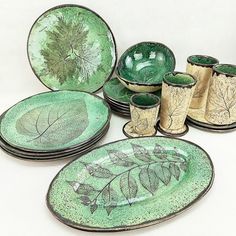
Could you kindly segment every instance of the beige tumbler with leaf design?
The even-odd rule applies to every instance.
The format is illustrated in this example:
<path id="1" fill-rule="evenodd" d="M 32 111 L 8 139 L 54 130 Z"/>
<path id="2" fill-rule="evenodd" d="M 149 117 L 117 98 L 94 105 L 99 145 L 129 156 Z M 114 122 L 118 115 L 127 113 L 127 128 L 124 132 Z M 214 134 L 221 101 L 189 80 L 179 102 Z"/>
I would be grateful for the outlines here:
<path id="1" fill-rule="evenodd" d="M 154 136 L 156 133 L 156 126 L 159 110 L 160 105 L 160 101 L 159 97 L 153 94 L 147 93 L 139 93 L 132 95 L 132 96 L 130 100 L 130 105 L 131 121 L 126 124 L 123 128 L 123 130 L 124 134 L 128 137 Z"/>
<path id="2" fill-rule="evenodd" d="M 236 65 L 224 64 L 218 64 L 213 67 L 213 75 L 210 81 L 210 84 L 205 116 L 206 120 L 213 124 L 220 125 L 227 125 L 236 122 Z"/>
<path id="3" fill-rule="evenodd" d="M 193 55 L 188 57 L 187 61 L 187 65 L 186 72 L 192 75 L 196 78 L 197 81 L 193 96 L 191 101 L 190 108 L 195 109 L 205 109 L 206 104 L 207 100 L 209 86 L 209 82 L 212 75 L 213 69 L 212 71 L 213 66 L 219 63 L 219 61 L 215 58 L 210 56 L 200 55 Z"/>
<path id="4" fill-rule="evenodd" d="M 191 75 L 186 73 L 178 72 L 171 72 L 166 74 L 165 74 L 162 85 L 161 107 L 160 116 L 160 121 L 158 129 L 161 133 L 172 136 L 181 136 L 188 132 L 188 127 L 185 123 L 186 117 L 188 113 L 189 106 L 195 89 L 196 79 Z"/>

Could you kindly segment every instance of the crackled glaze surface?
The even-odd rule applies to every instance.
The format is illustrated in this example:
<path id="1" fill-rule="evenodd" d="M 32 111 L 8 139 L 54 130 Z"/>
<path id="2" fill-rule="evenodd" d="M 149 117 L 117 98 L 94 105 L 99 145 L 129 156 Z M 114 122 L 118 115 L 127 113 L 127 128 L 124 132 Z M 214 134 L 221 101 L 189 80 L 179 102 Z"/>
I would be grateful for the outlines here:
<path id="1" fill-rule="evenodd" d="M 11 146 L 32 151 L 44 151 L 61 150 L 83 144 L 83 143 L 87 142 L 96 135 L 100 133 L 103 128 L 109 123 L 110 115 L 110 111 L 106 102 L 97 96 L 85 92 L 69 91 L 59 91 L 55 92 L 47 92 L 32 96 L 18 103 L 9 109 L 3 116 L 0 123 L 0 133 L 2 138 Z"/>
<path id="2" fill-rule="evenodd" d="M 106 23 L 97 14 L 90 10 L 81 6 L 75 5 L 62 5 L 48 10 L 39 17 L 34 24 L 29 34 L 28 43 L 28 55 L 30 63 L 34 72 L 41 82 L 49 88 L 53 90 L 79 90 L 93 92 L 101 88 L 106 79 L 110 77 L 115 66 L 116 60 L 116 48 L 114 38 L 111 31 Z"/>
<path id="3" fill-rule="evenodd" d="M 59 172 L 52 182 L 49 189 L 47 197 L 47 203 L 50 210 L 59 220 L 68 225 L 80 229 L 95 231 L 115 231 L 139 228 L 160 222 L 172 217 L 189 207 L 206 193 L 212 185 L 214 174 L 212 162 L 206 152 L 194 144 L 183 140 L 164 137 L 151 137 L 147 138 L 137 138 L 118 141 L 103 146 L 96 149 L 76 160 L 70 163 Z"/>

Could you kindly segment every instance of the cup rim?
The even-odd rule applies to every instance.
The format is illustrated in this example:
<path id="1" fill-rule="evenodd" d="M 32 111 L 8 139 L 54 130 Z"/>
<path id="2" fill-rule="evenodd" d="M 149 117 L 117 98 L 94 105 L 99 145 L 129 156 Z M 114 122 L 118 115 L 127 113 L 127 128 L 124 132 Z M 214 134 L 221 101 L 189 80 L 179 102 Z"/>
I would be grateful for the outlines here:
<path id="1" fill-rule="evenodd" d="M 236 65 L 230 64 L 218 64 L 213 67 L 213 72 L 218 74 L 222 74 L 230 77 L 236 77 L 236 73 L 230 73 L 224 72 L 219 70 L 218 67 L 222 66 L 226 66 L 235 67 L 236 69 Z"/>
<path id="2" fill-rule="evenodd" d="M 195 54 L 197 55 L 191 55 L 187 58 L 187 62 L 193 65 L 196 65 L 204 67 L 213 67 L 215 65 L 219 64 L 219 60 L 216 58 L 211 56 L 205 55 Z M 209 58 L 216 61 L 215 63 L 206 64 L 198 62 L 194 62 L 190 59 L 193 57 L 198 57 L 205 58 Z"/>
<path id="3" fill-rule="evenodd" d="M 141 108 L 143 109 L 147 109 L 155 107 L 159 105 L 160 103 L 160 98 L 154 94 L 148 93 L 135 93 L 137 94 L 133 94 L 130 99 L 130 104 L 134 106 L 135 107 Z M 133 99 L 134 97 L 138 97 L 136 96 L 148 96 L 153 98 L 157 100 L 156 101 L 155 104 L 151 105 L 140 105 L 134 102 Z"/>
<path id="4" fill-rule="evenodd" d="M 175 71 L 173 72 L 169 72 L 165 74 L 163 78 L 163 82 L 174 87 L 189 88 L 191 88 L 197 83 L 197 79 L 195 78 L 196 77 L 188 73 Z M 167 80 L 166 81 L 166 76 L 171 75 L 176 76 L 178 74 L 190 76 L 193 80 L 194 81 L 188 84 L 179 84 L 171 82 Z"/>

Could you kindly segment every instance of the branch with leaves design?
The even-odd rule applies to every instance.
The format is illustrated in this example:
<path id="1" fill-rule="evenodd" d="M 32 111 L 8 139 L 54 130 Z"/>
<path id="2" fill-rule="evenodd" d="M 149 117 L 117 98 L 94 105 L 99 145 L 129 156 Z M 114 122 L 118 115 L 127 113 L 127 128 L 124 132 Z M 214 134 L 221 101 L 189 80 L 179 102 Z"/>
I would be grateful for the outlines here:
<path id="1" fill-rule="evenodd" d="M 135 144 L 131 144 L 132 146 L 133 153 L 132 157 L 126 153 L 116 150 L 107 150 L 111 162 L 115 165 L 124 168 L 120 173 L 113 173 L 112 171 L 97 164 L 88 164 L 81 162 L 85 167 L 90 175 L 95 178 L 109 179 L 109 181 L 99 190 L 91 186 L 91 185 L 74 181 L 67 181 L 73 187 L 74 191 L 78 194 L 82 204 L 90 207 L 91 214 L 97 210 L 98 206 L 97 202 L 100 196 L 108 215 L 112 212 L 113 209 L 117 207 L 118 199 L 123 197 L 127 202 L 130 205 L 135 202 L 139 189 L 138 181 L 145 190 L 153 196 L 162 182 L 165 186 L 169 184 L 172 176 L 178 181 L 182 171 L 186 171 L 187 167 L 187 162 L 184 155 L 180 154 L 176 149 L 172 150 L 166 150 L 157 143 L 151 155 L 150 151 L 139 145 Z M 119 191 L 116 190 L 114 184 L 115 180 L 119 180 Z M 138 175 L 136 179 L 133 173 L 134 170 L 138 170 Z M 118 196 L 120 192 L 123 196 Z"/>

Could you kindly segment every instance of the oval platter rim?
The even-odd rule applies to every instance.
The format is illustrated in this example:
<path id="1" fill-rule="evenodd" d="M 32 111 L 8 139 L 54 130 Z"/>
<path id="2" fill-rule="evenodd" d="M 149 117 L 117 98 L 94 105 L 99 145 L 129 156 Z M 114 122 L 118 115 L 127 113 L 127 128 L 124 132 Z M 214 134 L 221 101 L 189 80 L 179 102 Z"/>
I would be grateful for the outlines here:
<path id="1" fill-rule="evenodd" d="M 204 190 L 200 192 L 196 198 L 184 207 L 179 210 L 161 218 L 154 220 L 146 221 L 142 223 L 136 224 L 130 226 L 124 225 L 113 227 L 106 228 L 98 227 L 90 227 L 83 225 L 76 224 L 67 219 L 64 218 L 54 211 L 50 203 L 49 196 L 52 186 L 54 182 L 62 171 L 79 158 L 75 159 L 66 164 L 56 175 L 52 180 L 49 186 L 46 196 L 46 204 L 49 210 L 54 217 L 62 223 L 72 228 L 79 230 L 91 232 L 116 232 L 134 230 L 158 224 L 171 219 L 180 214 L 188 210 L 193 206 L 207 194 L 213 185 L 215 176 L 215 170 L 214 165 L 210 156 L 204 149 L 197 144 L 188 140 L 180 138 L 164 136 L 155 136 L 153 137 L 145 137 L 127 138 L 118 140 L 108 143 L 104 144 L 89 151 L 93 151 L 104 147 L 105 146 L 119 142 L 131 139 L 153 139 L 158 138 L 179 140 L 183 142 L 187 143 L 196 147 L 204 152 L 208 160 L 211 167 L 212 173 L 210 181 L 208 185 Z M 79 159 L 84 156 L 83 154 Z M 90 153 L 84 154 L 86 155 Z"/>

